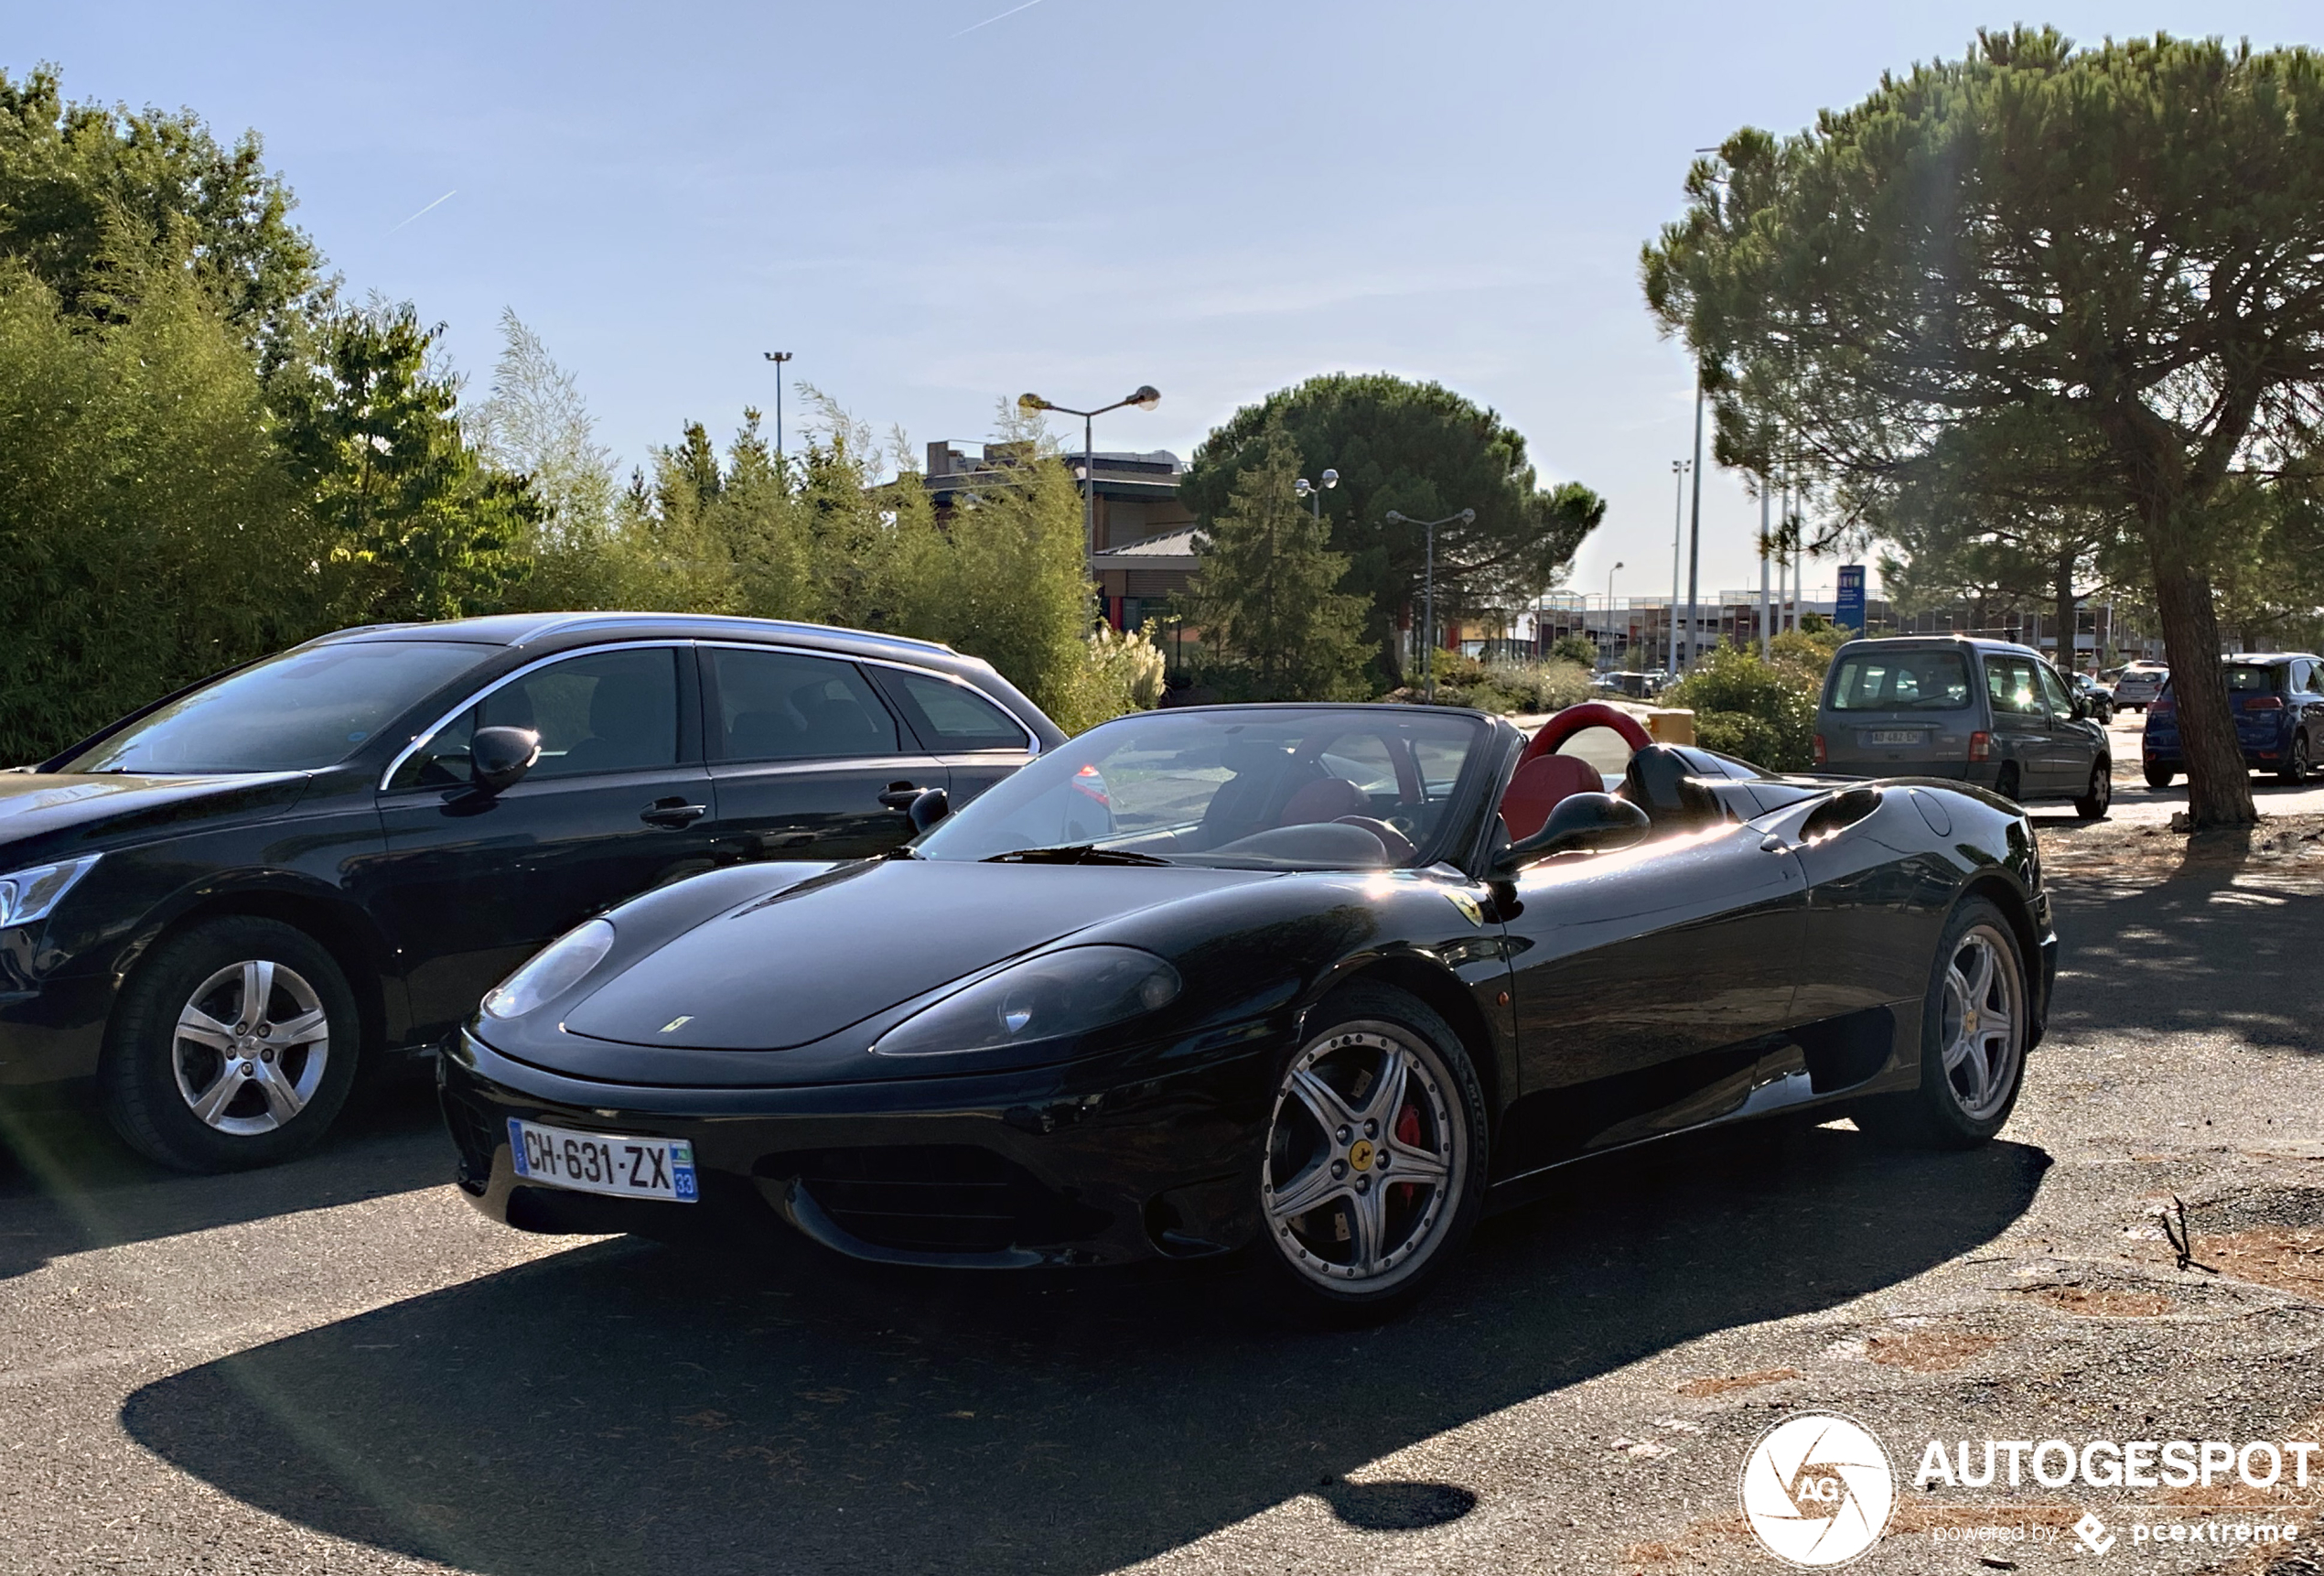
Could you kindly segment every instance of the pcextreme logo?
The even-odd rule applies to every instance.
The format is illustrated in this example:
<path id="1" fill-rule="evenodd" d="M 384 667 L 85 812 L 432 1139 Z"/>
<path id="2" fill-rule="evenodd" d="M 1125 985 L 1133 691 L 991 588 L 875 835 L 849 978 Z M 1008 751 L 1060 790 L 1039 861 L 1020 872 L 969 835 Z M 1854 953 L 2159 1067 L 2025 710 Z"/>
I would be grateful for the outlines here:
<path id="1" fill-rule="evenodd" d="M 1896 1488 L 1888 1456 L 1877 1440 L 1861 1425 L 1843 1416 L 1818 1412 L 1791 1418 L 1763 1433 L 1745 1461 L 1740 1487 L 1741 1511 L 1767 1551 L 1795 1567 L 1827 1568 L 1846 1564 L 1868 1551 L 1880 1538 L 1895 1505 Z"/>

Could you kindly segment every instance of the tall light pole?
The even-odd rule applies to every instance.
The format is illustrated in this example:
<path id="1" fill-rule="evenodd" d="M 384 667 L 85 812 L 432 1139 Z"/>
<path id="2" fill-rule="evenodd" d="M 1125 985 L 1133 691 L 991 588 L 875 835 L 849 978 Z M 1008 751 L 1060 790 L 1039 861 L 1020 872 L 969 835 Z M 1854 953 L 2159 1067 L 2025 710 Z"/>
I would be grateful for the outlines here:
<path id="1" fill-rule="evenodd" d="M 1310 501 L 1312 516 L 1319 523 L 1320 495 L 1322 491 L 1336 488 L 1340 479 L 1336 470 L 1328 468 L 1322 471 L 1319 484 L 1313 484 L 1305 477 L 1297 479 L 1295 484 L 1295 494 Z"/>
<path id="2" fill-rule="evenodd" d="M 1687 589 L 1687 625 L 1685 647 L 1687 669 L 1691 672 L 1696 648 L 1699 574 L 1703 433 L 1705 401 L 1699 368 L 1695 394 L 1695 412 Z"/>
<path id="3" fill-rule="evenodd" d="M 1614 606 L 1614 574 L 1626 567 L 1622 561 L 1619 561 L 1609 570 L 1607 598 L 1607 623 L 1609 643 L 1612 638 L 1614 624 L 1613 617 Z"/>
<path id="4" fill-rule="evenodd" d="M 1681 567 L 1684 524 L 1684 480 L 1692 467 L 1692 461 L 1675 459 L 1671 462 L 1674 483 L 1674 513 L 1672 595 L 1669 615 L 1668 668 L 1674 677 L 1678 668 L 1678 622 L 1680 603 Z"/>
<path id="5" fill-rule="evenodd" d="M 1477 513 L 1472 507 L 1437 520 L 1415 522 L 1395 511 L 1390 511 L 1385 517 L 1386 523 L 1393 524 L 1420 524 L 1425 534 L 1424 635 L 1423 661 L 1426 702 L 1432 705 L 1434 700 L 1433 656 L 1435 642 L 1433 584 L 1433 537 L 1436 527 L 1454 523 L 1473 524 Z"/>
<path id="6" fill-rule="evenodd" d="M 1770 654 L 1771 631 L 1770 621 L 1770 478 L 1762 474 L 1760 480 L 1761 509 L 1759 605 L 1759 654 L 1764 662 Z"/>
<path id="7" fill-rule="evenodd" d="M 766 351 L 765 359 L 775 364 L 777 389 L 777 441 L 776 448 L 780 470 L 784 452 L 782 401 L 782 372 L 784 364 L 793 359 L 793 353 L 789 351 Z"/>
<path id="8" fill-rule="evenodd" d="M 1018 407 L 1027 413 L 1051 412 L 1081 417 L 1085 424 L 1084 462 L 1085 526 L 1085 557 L 1094 555 L 1094 492 L 1093 416 L 1132 405 L 1149 412 L 1158 405 L 1161 395 L 1152 385 L 1143 385 L 1124 399 L 1090 410 L 1079 410 L 1056 405 L 1031 392 L 1019 395 Z"/>

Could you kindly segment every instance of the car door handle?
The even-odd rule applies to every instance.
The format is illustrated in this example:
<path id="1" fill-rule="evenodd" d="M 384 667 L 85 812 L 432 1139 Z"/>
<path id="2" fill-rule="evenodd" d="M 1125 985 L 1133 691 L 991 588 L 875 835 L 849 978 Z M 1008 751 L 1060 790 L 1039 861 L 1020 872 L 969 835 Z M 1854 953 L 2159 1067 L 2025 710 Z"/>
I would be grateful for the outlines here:
<path id="1" fill-rule="evenodd" d="M 639 815 L 641 821 L 653 826 L 675 828 L 685 827 L 707 813 L 707 804 L 689 803 L 682 797 L 674 796 L 657 800 Z"/>
<path id="2" fill-rule="evenodd" d="M 908 782 L 897 782 L 890 784 L 888 789 L 877 795 L 877 802 L 883 806 L 891 810 L 907 811 L 924 790 Z"/>

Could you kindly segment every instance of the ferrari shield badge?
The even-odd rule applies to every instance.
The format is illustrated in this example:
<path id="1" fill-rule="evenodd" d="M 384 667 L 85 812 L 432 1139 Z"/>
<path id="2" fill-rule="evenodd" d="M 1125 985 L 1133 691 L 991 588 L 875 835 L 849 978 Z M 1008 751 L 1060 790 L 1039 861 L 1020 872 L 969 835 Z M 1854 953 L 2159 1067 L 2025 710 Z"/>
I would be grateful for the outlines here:
<path id="1" fill-rule="evenodd" d="M 1482 926 L 1484 922 L 1481 907 L 1469 893 L 1457 890 L 1447 890 L 1446 895 L 1449 901 L 1472 925 Z"/>

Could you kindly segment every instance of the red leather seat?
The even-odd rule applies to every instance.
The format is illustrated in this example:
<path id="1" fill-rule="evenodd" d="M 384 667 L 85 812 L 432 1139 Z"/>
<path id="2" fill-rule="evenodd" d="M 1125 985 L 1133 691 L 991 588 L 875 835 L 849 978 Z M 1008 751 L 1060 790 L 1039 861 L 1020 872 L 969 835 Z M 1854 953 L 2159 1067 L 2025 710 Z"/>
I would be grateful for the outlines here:
<path id="1" fill-rule="evenodd" d="M 1501 801 L 1500 813 L 1513 840 L 1521 840 L 1539 831 L 1558 802 L 1576 793 L 1605 791 L 1601 775 L 1578 757 L 1544 753 L 1523 761 L 1514 774 Z"/>

